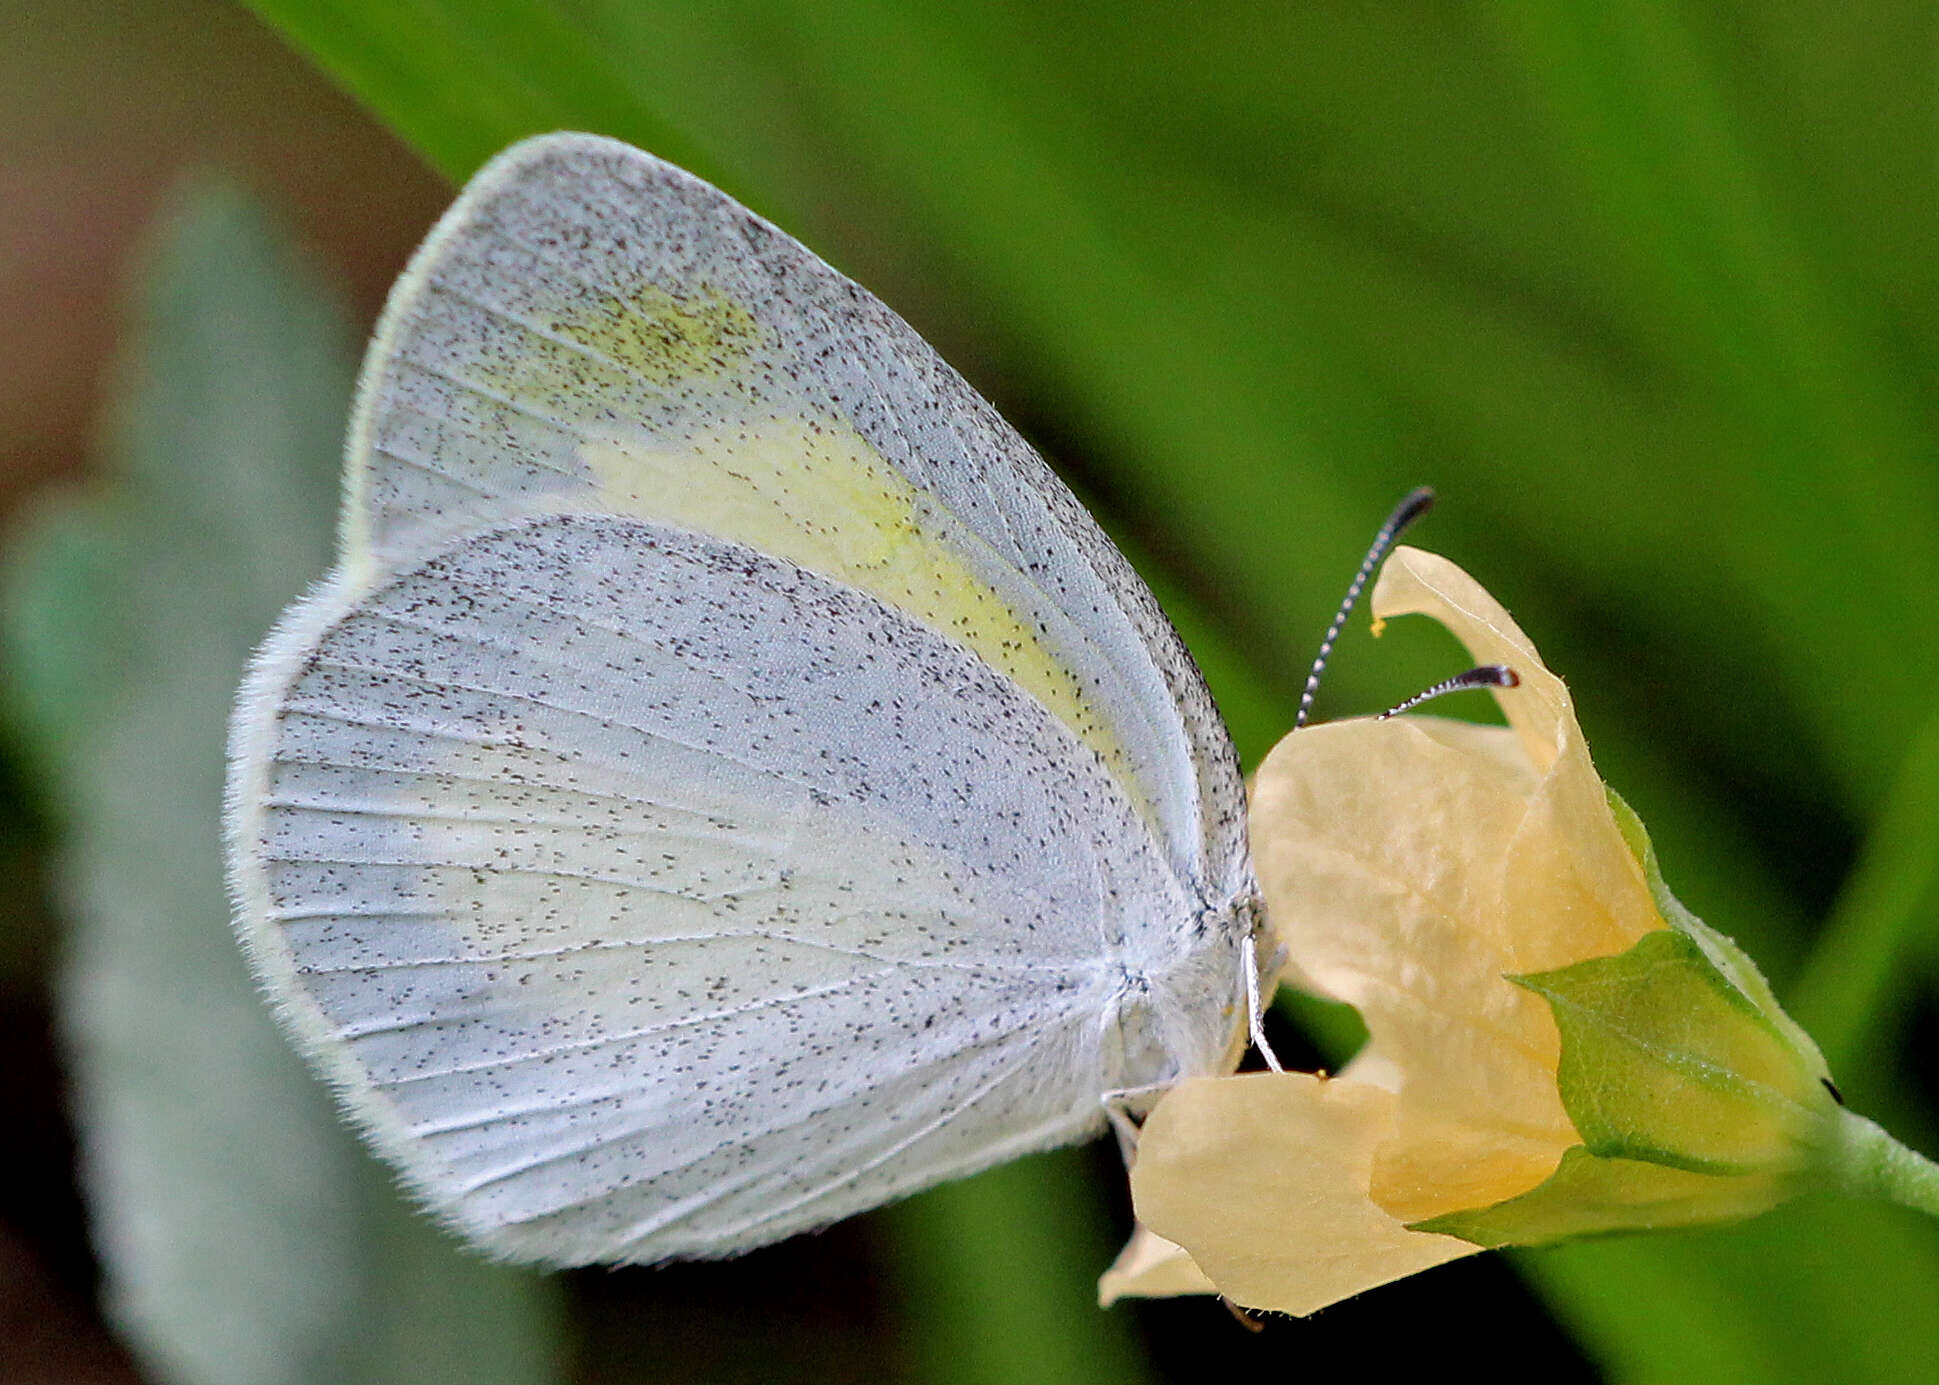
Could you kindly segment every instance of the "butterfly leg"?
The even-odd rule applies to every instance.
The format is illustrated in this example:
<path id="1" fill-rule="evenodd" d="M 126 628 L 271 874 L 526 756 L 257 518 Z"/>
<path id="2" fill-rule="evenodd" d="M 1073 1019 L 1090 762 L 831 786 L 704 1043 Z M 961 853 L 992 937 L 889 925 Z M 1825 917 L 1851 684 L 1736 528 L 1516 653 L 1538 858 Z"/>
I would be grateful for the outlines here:
<path id="1" fill-rule="evenodd" d="M 1099 1098 L 1120 1148 L 1121 1157 L 1128 1169 L 1134 1161 L 1142 1122 L 1158 1097 L 1168 1090 L 1171 1084 L 1161 1083 L 1106 1092 Z"/>
<path id="2" fill-rule="evenodd" d="M 1249 1041 L 1269 1070 L 1284 1071 L 1264 1033 L 1263 1010 L 1266 999 L 1263 991 L 1259 949 L 1261 945 L 1273 944 L 1273 952 L 1267 965 L 1263 970 L 1265 975 L 1277 977 L 1286 960 L 1286 950 L 1283 944 L 1276 944 L 1269 930 L 1265 927 L 1262 913 L 1258 913 L 1253 933 L 1241 950 L 1245 998 L 1248 1008 Z"/>

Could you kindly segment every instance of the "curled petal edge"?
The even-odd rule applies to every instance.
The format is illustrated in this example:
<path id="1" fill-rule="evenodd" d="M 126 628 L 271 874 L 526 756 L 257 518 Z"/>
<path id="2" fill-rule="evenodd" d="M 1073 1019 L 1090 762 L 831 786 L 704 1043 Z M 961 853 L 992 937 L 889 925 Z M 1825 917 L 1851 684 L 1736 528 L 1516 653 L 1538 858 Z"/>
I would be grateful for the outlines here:
<path id="1" fill-rule="evenodd" d="M 1392 1131 L 1395 1096 L 1371 1084 L 1304 1073 L 1261 1073 L 1189 1080 L 1170 1091 L 1146 1123 L 1132 1177 L 1134 1199 L 1154 1238 L 1190 1237 L 1190 1259 L 1217 1290 L 1244 1308 L 1304 1315 L 1354 1294 L 1479 1250 L 1474 1244 L 1446 1236 L 1412 1231 L 1372 1201 L 1368 1191 L 1375 1149 Z"/>

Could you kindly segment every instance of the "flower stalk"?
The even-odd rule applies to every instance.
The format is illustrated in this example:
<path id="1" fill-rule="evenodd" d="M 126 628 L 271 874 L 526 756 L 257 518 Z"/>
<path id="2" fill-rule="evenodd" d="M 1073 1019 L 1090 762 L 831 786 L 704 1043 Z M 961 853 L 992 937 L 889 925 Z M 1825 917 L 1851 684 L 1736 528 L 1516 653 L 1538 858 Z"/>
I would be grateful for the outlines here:
<path id="1" fill-rule="evenodd" d="M 1838 1188 L 1850 1194 L 1884 1199 L 1939 1219 L 1939 1164 L 1905 1146 L 1870 1119 L 1841 1108 L 1838 1142 L 1832 1168 Z"/>

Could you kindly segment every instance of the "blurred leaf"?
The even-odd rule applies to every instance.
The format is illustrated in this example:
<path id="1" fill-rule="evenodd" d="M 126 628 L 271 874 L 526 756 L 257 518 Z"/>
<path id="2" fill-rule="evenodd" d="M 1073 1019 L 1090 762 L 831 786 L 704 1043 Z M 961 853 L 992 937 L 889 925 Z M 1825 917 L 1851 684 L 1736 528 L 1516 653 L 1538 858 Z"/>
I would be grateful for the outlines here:
<path id="1" fill-rule="evenodd" d="M 626 130 L 669 151 L 681 147 L 679 132 L 636 96 L 615 56 L 552 0 L 472 0 L 468 3 L 371 3 L 367 0 L 244 0 L 349 89 L 373 105 L 435 165 L 460 182 L 498 150 L 522 136 L 557 129 Z"/>
<path id="2" fill-rule="evenodd" d="M 197 1385 L 372 1381 L 529 1382 L 551 1380 L 551 1297 L 542 1282 L 468 1256 L 410 1210 L 337 1118 L 329 1097 L 277 1032 L 229 933 L 219 829 L 226 715 L 246 657 L 284 603 L 326 567 L 336 507 L 336 459 L 350 385 L 349 331 L 335 300 L 289 258 L 284 239 L 236 189 L 204 182 L 178 200 L 142 273 L 133 338 L 120 369 L 103 484 L 50 503 L 14 540 L 0 614 L 10 706 L 36 744 L 67 842 L 60 878 L 73 926 L 60 993 L 83 1150 L 83 1176 L 111 1314 L 157 1378 Z"/>
<path id="3" fill-rule="evenodd" d="M 1828 1381 L 1915 1385 L 1932 1380 L 1930 1306 L 1939 1275 L 1939 1259 L 1928 1221 L 1899 1207 L 1825 1196 L 1802 1199 L 1747 1224 L 1723 1230 L 1584 1243 L 1517 1259 L 1533 1269 L 1558 1317 L 1615 1380 L 1627 1385 L 1764 1385 L 1820 1385 Z"/>
<path id="4" fill-rule="evenodd" d="M 1097 1381 L 1133 1385 L 1149 1376 L 1128 1314 L 1097 1311 L 1097 1276 L 1116 1251 L 1094 1206 L 1083 1156 L 1067 1150 L 1025 1158 L 969 1179 L 930 1190 L 888 1212 L 887 1223 L 898 1235 L 896 1278 L 908 1321 L 920 1327 L 909 1353 L 911 1378 L 932 1385 L 999 1385 L 1026 1380 L 1039 1385 L 1074 1385 Z"/>
<path id="5" fill-rule="evenodd" d="M 1797 988 L 1793 1012 L 1821 1046 L 1835 1078 L 1854 1088 L 1848 1096 L 1859 1097 L 1877 1078 L 1866 1070 L 1878 1066 L 1879 1049 L 1907 1019 L 1912 993 L 1921 972 L 1929 969 L 1939 936 L 1939 715 L 1927 718 L 1873 824 L 1860 862 L 1849 878 Z"/>

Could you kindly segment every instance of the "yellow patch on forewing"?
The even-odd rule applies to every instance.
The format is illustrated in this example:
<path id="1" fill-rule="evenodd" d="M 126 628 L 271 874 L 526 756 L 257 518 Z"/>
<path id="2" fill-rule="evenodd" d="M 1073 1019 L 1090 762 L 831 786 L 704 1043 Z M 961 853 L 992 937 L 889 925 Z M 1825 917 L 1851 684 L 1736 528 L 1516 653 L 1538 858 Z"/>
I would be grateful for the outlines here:
<path id="1" fill-rule="evenodd" d="M 627 295 L 606 295 L 562 309 L 534 309 L 507 351 L 471 362 L 475 375 L 515 401 L 536 406 L 543 415 L 578 433 L 612 433 L 652 412 L 684 408 L 719 394 L 744 371 L 764 335 L 756 318 L 745 307 L 712 289 L 678 297 L 648 282 Z"/>
<path id="2" fill-rule="evenodd" d="M 661 521 L 736 541 L 862 590 L 959 642 L 1024 688 L 1101 756 L 1141 809 L 1148 805 L 1134 787 L 1122 748 L 1083 693 L 1077 680 L 1030 625 L 924 520 L 922 495 L 848 424 L 785 417 L 696 428 L 677 451 L 634 442 L 586 443 L 579 456 L 594 478 L 598 509 Z"/>
<path id="3" fill-rule="evenodd" d="M 663 388 L 685 381 L 723 378 L 748 356 L 761 334 L 753 314 L 715 290 L 702 290 L 683 300 L 648 282 L 626 298 L 614 296 L 602 303 L 599 317 L 589 320 L 564 320 L 553 324 L 559 335 L 599 353 L 625 371 Z"/>
<path id="4" fill-rule="evenodd" d="M 489 364 L 488 371 L 513 398 L 532 401 L 580 437 L 574 458 L 587 474 L 592 492 L 570 503 L 676 525 L 744 544 L 861 589 L 959 642 L 1023 687 L 1099 755 L 1148 822 L 1156 812 L 1138 787 L 1123 747 L 1035 626 L 1010 605 L 940 533 L 924 495 L 847 422 L 782 395 L 755 404 L 737 385 L 749 374 L 764 342 L 756 314 L 714 289 L 675 295 L 649 283 L 632 292 L 555 314 L 522 340 L 520 355 Z"/>

